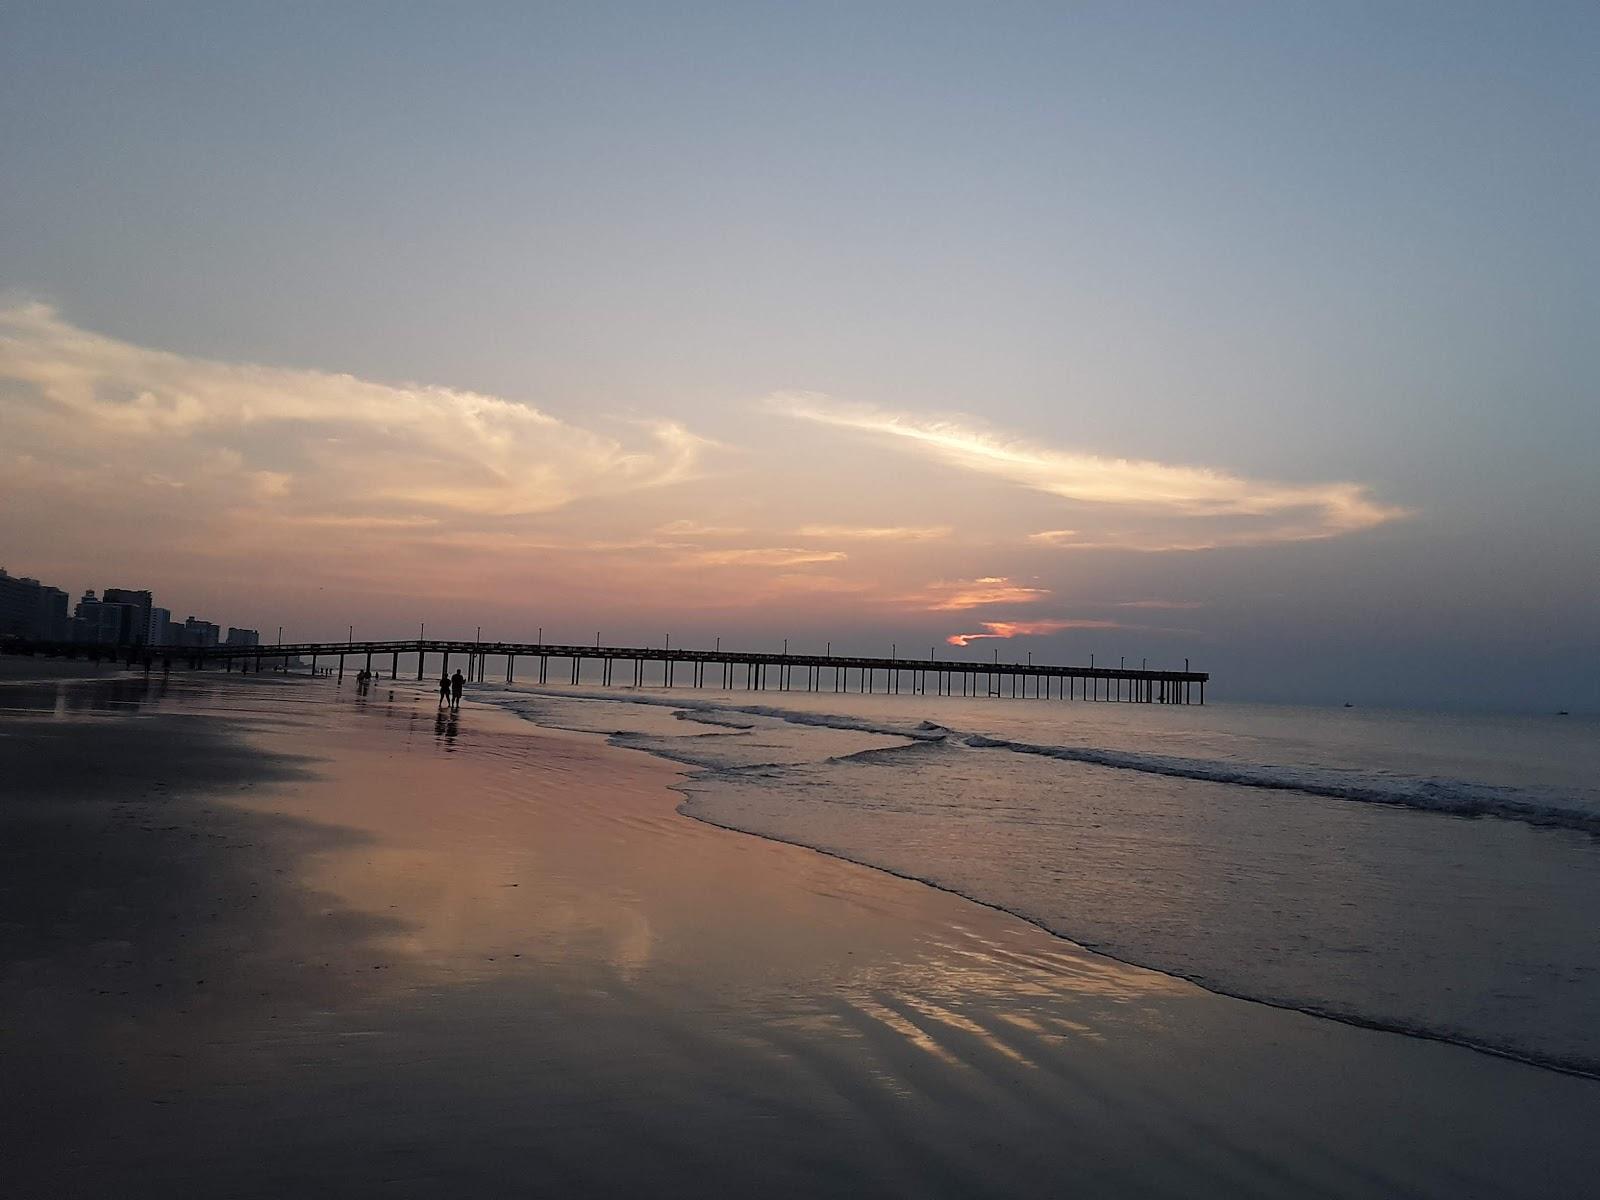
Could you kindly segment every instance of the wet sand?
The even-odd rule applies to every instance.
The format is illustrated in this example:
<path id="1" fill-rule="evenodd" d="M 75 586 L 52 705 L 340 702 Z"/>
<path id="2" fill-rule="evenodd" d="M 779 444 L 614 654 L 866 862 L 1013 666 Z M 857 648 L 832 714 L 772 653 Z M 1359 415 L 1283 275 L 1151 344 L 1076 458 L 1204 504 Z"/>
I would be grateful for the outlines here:
<path id="1" fill-rule="evenodd" d="M 0 684 L 0 1041 L 9 1196 L 532 1195 L 1218 1195 L 1578 1195 L 1600 1171 L 1600 1085 L 1462 1050 L 1243 1003 L 1090 954 L 1022 922 L 939 891 L 799 849 L 703 825 L 678 813 L 671 765 L 470 705 L 452 722 L 404 688 L 357 698 L 353 683 L 182 674 Z"/>

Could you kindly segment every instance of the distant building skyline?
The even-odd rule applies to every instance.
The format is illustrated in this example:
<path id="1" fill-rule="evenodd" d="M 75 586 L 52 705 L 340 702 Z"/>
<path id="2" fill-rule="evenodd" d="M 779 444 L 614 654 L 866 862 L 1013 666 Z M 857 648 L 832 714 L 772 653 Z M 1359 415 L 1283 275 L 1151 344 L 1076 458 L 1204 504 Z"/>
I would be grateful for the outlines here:
<path id="1" fill-rule="evenodd" d="M 68 616 L 69 593 L 28 576 L 14 576 L 0 566 L 0 637 L 114 647 L 206 647 L 218 645 L 222 627 L 191 615 L 180 625 L 172 623 L 170 610 L 155 605 L 152 590 L 111 587 L 100 590 L 86 589 Z M 257 630 L 229 626 L 227 645 L 259 645 Z"/>

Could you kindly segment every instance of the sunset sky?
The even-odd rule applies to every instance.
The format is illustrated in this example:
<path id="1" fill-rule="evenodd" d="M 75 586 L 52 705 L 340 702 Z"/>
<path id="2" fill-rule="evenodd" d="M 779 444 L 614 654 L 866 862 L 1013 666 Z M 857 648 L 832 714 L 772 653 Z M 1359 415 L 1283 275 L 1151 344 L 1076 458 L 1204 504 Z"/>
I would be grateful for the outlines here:
<path id="1" fill-rule="evenodd" d="M 429 632 L 612 641 L 835 650 L 1182 665 L 1213 671 L 1222 698 L 1600 708 L 1600 9 L 1591 4 L 825 4 L 8 6 L 0 32 L 0 566 L 67 588 L 148 587 L 173 611 L 305 638 Z"/>

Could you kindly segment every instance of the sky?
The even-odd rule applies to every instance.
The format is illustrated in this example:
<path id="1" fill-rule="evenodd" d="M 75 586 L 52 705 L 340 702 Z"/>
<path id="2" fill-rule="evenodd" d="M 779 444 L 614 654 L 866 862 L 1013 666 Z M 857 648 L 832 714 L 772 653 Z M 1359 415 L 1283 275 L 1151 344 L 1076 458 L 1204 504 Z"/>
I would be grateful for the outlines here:
<path id="1" fill-rule="evenodd" d="M 1215 698 L 1600 711 L 1600 203 L 1600 10 L 1591 4 L 856 4 L 0 5 L 0 566 L 68 588 L 148 587 L 172 610 L 297 638 L 472 634 L 504 638 L 812 650 L 1181 666 L 1212 671 Z"/>

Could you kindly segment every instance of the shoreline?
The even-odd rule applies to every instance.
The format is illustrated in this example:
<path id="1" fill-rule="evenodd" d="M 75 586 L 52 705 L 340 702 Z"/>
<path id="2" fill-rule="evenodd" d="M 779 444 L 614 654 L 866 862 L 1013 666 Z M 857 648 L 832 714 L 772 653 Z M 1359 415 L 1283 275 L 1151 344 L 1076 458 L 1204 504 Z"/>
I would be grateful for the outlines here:
<path id="1" fill-rule="evenodd" d="M 188 785 L 195 823 L 161 834 L 233 902 L 173 923 L 172 946 L 205 933 L 206 998 L 191 981 L 180 1012 L 168 989 L 59 1004 L 115 923 L 115 896 L 86 900 L 84 927 L 57 931 L 57 977 L 6 965 L 7 1011 L 27 996 L 42 1053 L 80 1039 L 113 1053 L 81 1056 L 55 1092 L 95 1098 L 96 1135 L 34 1115 L 30 1164 L 43 1194 L 93 1194 L 95 1184 L 137 1168 L 149 1195 L 183 1186 L 262 1196 L 332 1178 L 359 1192 L 405 1163 L 411 1194 L 509 1194 L 520 1171 L 537 1167 L 569 1190 L 695 1194 L 707 1184 L 816 1194 L 1046 1194 L 1071 1186 L 1179 1195 L 1325 1190 L 1337 1194 L 1537 1194 L 1600 1164 L 1580 1139 L 1600 1107 L 1593 1084 L 1437 1043 L 1381 1034 L 1228 997 L 1100 955 L 1015 916 L 924 883 L 680 812 L 679 766 L 473 703 L 453 722 L 385 686 L 361 703 L 350 688 L 201 678 L 178 682 L 140 708 L 87 706 L 85 718 L 0 710 L 0 734 L 52 724 L 93 779 L 96 735 L 125 729 L 124 762 L 99 763 L 106 804 L 152 805 L 125 756 L 213 726 L 250 749 L 223 774 Z M 127 912 L 121 956 L 143 960 L 148 923 Z M 177 1109 L 233 1153 L 175 1140 Z M 639 1161 L 620 1161 L 604 1147 L 620 1136 L 654 1148 Z M 130 842 L 126 821 L 101 830 L 106 848 Z M 283 774 L 246 786 L 250 762 Z M 49 682 L 51 691 L 105 691 L 105 685 Z"/>
<path id="2" fill-rule="evenodd" d="M 688 783 L 673 786 L 682 799 L 678 811 L 689 818 L 720 829 L 786 845 L 797 846 L 846 863 L 933 888 L 966 901 L 1022 921 L 1078 951 L 1190 984 L 1212 995 L 1333 1022 L 1359 1029 L 1451 1046 L 1517 1064 L 1584 1080 L 1600 1081 L 1600 1067 L 1587 1060 L 1572 1061 L 1484 1041 L 1459 1032 L 1446 1031 L 1232 989 L 1203 975 L 1122 954 L 1053 927 L 1033 914 L 939 880 L 807 840 L 719 820 L 694 808 L 699 795 Z M 731 699 L 726 705 L 702 696 L 682 700 L 649 690 L 641 697 L 600 693 L 584 699 L 638 703 L 686 714 L 692 722 L 696 712 L 734 713 L 786 720 L 788 710 Z M 718 768 L 675 757 L 663 750 L 636 746 L 624 735 L 587 734 L 619 749 L 636 750 L 682 768 L 687 781 L 700 777 L 735 778 L 740 768 Z M 823 721 L 823 727 L 856 729 L 902 740 L 901 750 L 924 740 L 910 731 Z M 1422 810 L 1456 818 L 1504 820 L 1542 827 L 1544 823 L 1519 816 Z M 503 689 L 491 684 L 492 690 L 568 699 L 561 689 L 535 688 Z M 1336 800 L 1348 800 L 1345 795 L 1290 787 L 1280 789 Z M 529 716 L 517 717 L 542 729 L 564 729 L 558 725 L 546 725 Z M 1211 780 L 1204 776 L 1185 776 L 1213 782 L 1228 782 L 1241 786 L 1262 788 L 1264 784 Z M 1547 827 L 1588 831 L 1584 824 L 1552 824 Z M 1116 768 L 1118 764 L 1083 758 L 1089 765 Z M 480 705 L 506 712 L 510 711 L 492 701 L 478 701 Z M 1015 748 L 1005 743 L 995 743 L 1002 748 Z"/>
<path id="3" fill-rule="evenodd" d="M 1331 1022 L 1366 1031 L 1449 1046 L 1539 1070 L 1600 1083 L 1600 1068 L 1592 1069 L 1528 1055 L 1463 1038 L 1352 1015 L 1230 991 L 1203 978 L 1131 959 L 1060 933 L 1030 915 L 925 877 L 902 871 L 819 846 L 719 822 L 679 807 L 682 815 L 712 827 L 779 844 L 799 847 L 835 860 L 939 891 L 964 901 L 1020 921 L 1077 951 L 1130 968 L 1153 973 L 1194 987 L 1216 997 Z M 691 794 L 674 788 L 687 798 Z"/>

